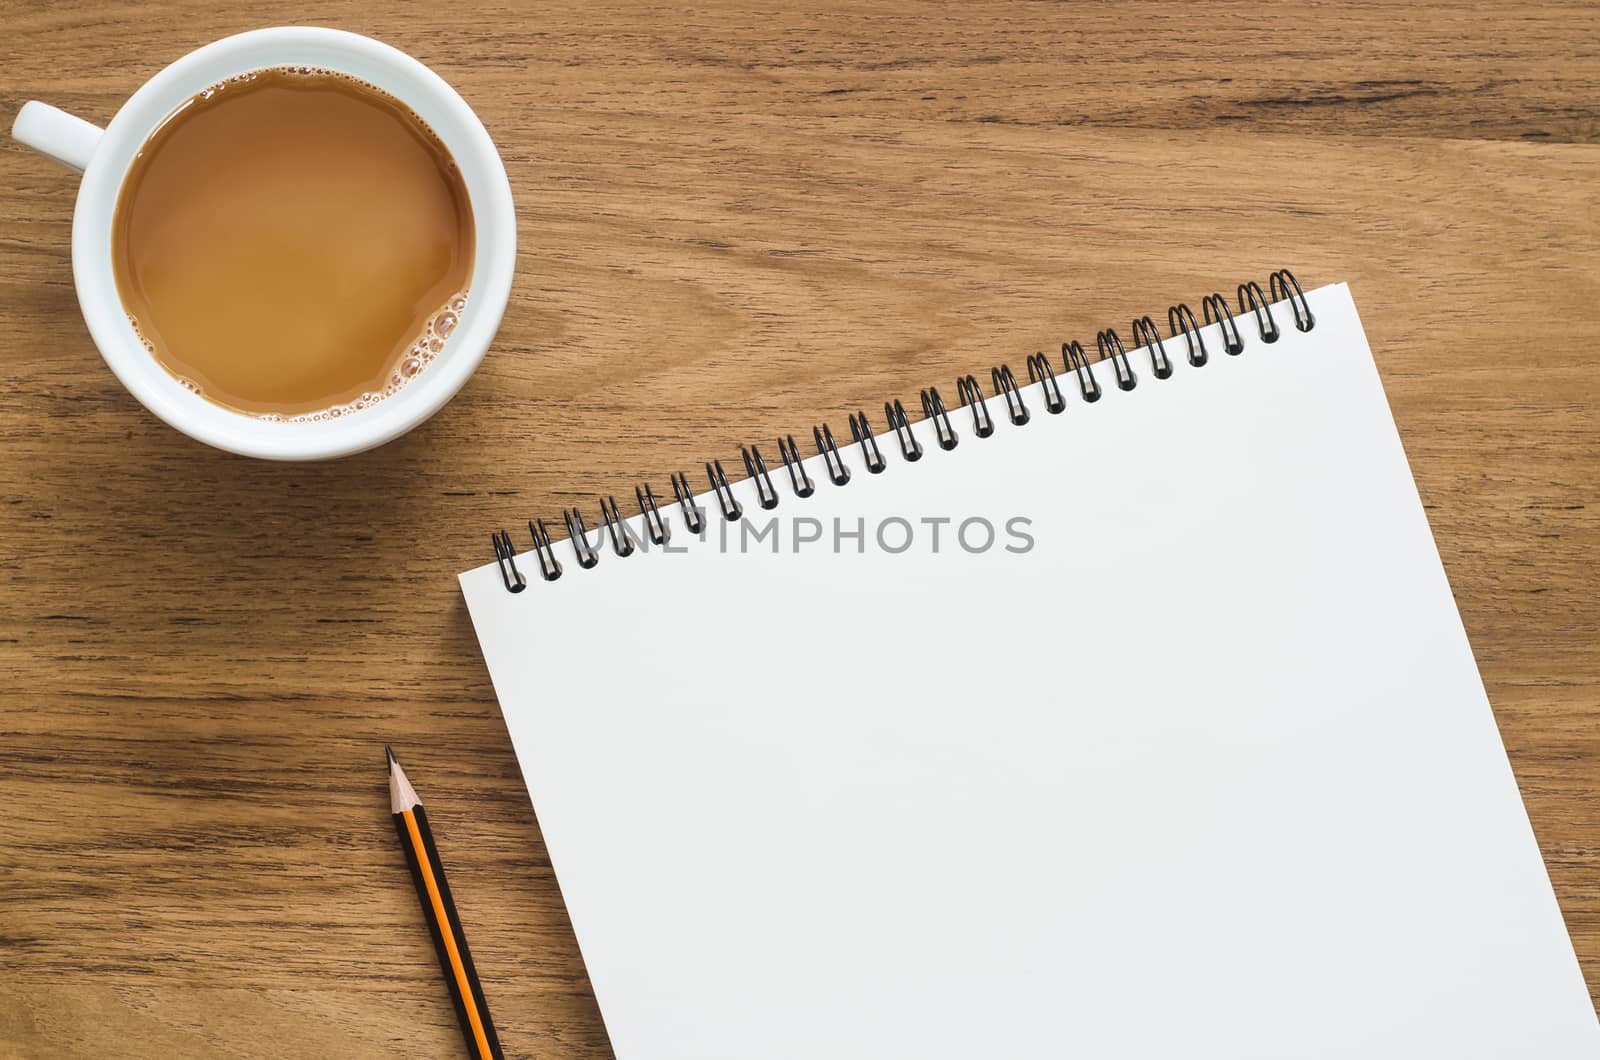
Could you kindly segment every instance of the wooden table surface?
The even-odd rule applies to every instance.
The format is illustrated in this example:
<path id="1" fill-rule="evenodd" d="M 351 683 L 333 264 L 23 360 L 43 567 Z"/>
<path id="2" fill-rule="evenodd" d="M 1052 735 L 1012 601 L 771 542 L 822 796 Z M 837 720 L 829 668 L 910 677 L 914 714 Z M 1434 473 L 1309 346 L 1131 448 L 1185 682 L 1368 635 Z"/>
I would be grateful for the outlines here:
<path id="1" fill-rule="evenodd" d="M 494 350 L 459 398 L 420 430 L 376 453 L 309 467 L 254 462 L 202 448 L 144 413 L 102 364 L 77 311 L 68 251 L 74 177 L 16 146 L 0 151 L 0 365 L 0 1055 L 24 1057 L 355 1057 L 457 1055 L 460 1039 L 387 814 L 382 745 L 391 740 L 424 793 L 508 1054 L 550 1057 L 608 1056 L 603 1028 L 457 587 L 456 572 L 488 560 L 488 530 L 630 490 L 738 447 L 864 407 L 1076 337 L 1288 265 L 1308 284 L 1351 282 L 1586 978 L 1600 988 L 1600 505 L 1595 410 L 1600 401 L 1600 8 L 1593 4 L 1267 5 L 837 2 L 799 12 L 790 3 L 451 5 L 318 4 L 4 2 L 0 112 L 40 97 L 102 124 L 143 80 L 190 49 L 236 30 L 314 20 L 387 39 L 456 84 L 501 146 L 518 203 L 520 258 L 513 297 Z M 595 685 L 631 695 L 668 676 L 624 671 Z"/>

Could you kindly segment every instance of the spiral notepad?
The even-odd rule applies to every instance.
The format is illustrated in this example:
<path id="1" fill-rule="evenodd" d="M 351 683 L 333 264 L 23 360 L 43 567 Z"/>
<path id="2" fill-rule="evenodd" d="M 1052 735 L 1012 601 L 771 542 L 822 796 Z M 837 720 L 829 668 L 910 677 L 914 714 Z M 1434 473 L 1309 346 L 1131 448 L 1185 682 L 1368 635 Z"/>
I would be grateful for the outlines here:
<path id="1" fill-rule="evenodd" d="M 887 404 L 877 425 L 864 415 L 743 450 L 741 479 L 713 460 L 700 491 L 680 472 L 664 490 L 640 484 L 626 511 L 608 496 L 596 521 L 531 522 L 529 548 L 496 532 L 494 559 L 460 579 L 616 1054 L 624 1060 L 810 1057 L 1568 1058 L 1600 1056 L 1600 1031 L 1487 701 L 1347 287 L 1302 290 L 1282 273 L 1186 308 L 1099 334 L 1093 357 L 1078 343 Z"/>

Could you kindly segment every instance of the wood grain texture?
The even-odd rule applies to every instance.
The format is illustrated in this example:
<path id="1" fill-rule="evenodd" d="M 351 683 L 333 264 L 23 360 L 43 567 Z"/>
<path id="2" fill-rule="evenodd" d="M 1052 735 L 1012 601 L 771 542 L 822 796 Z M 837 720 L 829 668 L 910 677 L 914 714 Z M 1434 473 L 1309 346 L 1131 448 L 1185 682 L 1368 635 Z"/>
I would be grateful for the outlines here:
<path id="1" fill-rule="evenodd" d="M 1600 9 L 1588 2 L 1330 5 L 965 3 L 539 4 L 454 3 L 445 18 L 424 5 L 0 2 L 10 55 L 0 69 L 0 113 L 38 97 L 102 123 L 146 77 L 196 45 L 259 25 L 318 21 L 378 36 L 416 55 L 461 89 L 503 150 L 518 203 L 520 255 L 515 291 L 496 347 L 461 397 L 419 431 L 379 451 L 322 466 L 270 466 L 209 451 L 159 424 L 117 386 L 76 312 L 68 249 L 74 180 L 21 148 L 0 149 L 0 364 L 0 1057 L 457 1056 L 460 1040 L 387 814 L 382 745 L 392 740 L 425 797 L 502 1038 L 511 1056 L 605 1057 L 605 1035 L 453 575 L 488 558 L 488 530 L 630 488 L 774 436 L 997 363 L 1291 264 L 1307 283 L 1351 282 L 1587 980 L 1600 988 L 1600 433 L 1600 216 Z M 596 694 L 629 695 L 668 675 L 596 674 Z"/>

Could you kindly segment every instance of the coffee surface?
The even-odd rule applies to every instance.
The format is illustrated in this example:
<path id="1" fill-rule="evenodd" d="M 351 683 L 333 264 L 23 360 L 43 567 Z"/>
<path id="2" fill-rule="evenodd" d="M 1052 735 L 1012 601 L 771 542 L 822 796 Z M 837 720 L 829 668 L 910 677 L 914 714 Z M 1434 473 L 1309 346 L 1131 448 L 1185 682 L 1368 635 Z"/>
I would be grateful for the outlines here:
<path id="1" fill-rule="evenodd" d="M 299 68 L 257 71 L 211 87 L 175 111 L 144 145 L 122 184 L 114 220 L 113 260 L 123 306 L 155 358 L 186 385 L 218 404 L 268 418 L 321 418 L 349 413 L 393 394 L 440 353 L 464 306 L 475 247 L 470 205 L 464 182 L 448 153 L 421 121 L 394 98 L 341 74 Z"/>

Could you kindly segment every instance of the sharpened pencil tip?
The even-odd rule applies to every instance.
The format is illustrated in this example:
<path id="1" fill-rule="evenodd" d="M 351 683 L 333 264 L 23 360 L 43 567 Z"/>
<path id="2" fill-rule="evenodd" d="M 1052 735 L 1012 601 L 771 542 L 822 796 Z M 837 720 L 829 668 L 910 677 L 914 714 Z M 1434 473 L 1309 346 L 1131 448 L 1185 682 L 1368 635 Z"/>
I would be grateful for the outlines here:
<path id="1" fill-rule="evenodd" d="M 398 813 L 418 805 L 420 800 L 393 752 L 391 747 L 385 745 L 389 764 L 388 773 L 388 782 L 391 798 L 391 812 Z"/>

